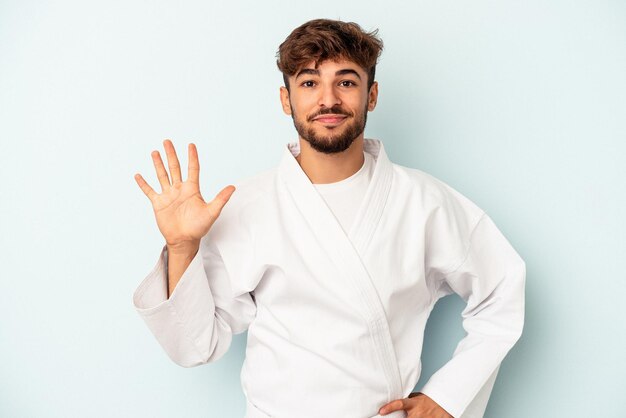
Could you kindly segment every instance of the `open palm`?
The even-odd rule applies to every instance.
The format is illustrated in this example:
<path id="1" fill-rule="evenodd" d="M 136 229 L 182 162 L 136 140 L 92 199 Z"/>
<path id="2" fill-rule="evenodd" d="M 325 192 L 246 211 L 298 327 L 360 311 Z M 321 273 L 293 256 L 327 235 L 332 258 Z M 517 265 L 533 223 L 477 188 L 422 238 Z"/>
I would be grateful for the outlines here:
<path id="1" fill-rule="evenodd" d="M 172 142 L 166 138 L 163 142 L 167 158 L 170 176 L 165 168 L 159 152 L 155 150 L 151 154 L 162 192 L 157 194 L 138 172 L 135 176 L 136 182 L 152 204 L 158 227 L 165 239 L 168 246 L 177 246 L 198 243 L 203 236 L 207 233 L 236 188 L 230 185 L 221 190 L 212 201 L 206 203 L 200 192 L 199 185 L 199 164 L 197 150 L 194 144 L 190 143 L 188 147 L 189 164 L 187 180 L 183 182 L 181 176 L 180 165 Z"/>

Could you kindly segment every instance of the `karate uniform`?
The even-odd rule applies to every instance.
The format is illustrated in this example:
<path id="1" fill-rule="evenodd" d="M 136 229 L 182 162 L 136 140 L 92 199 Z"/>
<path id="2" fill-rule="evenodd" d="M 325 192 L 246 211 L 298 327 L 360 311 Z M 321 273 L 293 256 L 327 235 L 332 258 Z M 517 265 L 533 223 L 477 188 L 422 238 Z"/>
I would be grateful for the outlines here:
<path id="1" fill-rule="evenodd" d="M 371 154 L 364 152 L 364 162 L 361 168 L 355 173 L 347 178 L 337 182 L 326 184 L 314 184 L 314 186 L 325 202 L 341 226 L 345 233 L 349 233 L 350 228 L 354 222 L 355 216 L 367 191 L 372 177 L 375 166 L 375 162 Z"/>
<path id="2" fill-rule="evenodd" d="M 134 306 L 171 360 L 185 368 L 219 360 L 227 351 L 233 335 L 248 330 L 246 354 L 241 373 L 242 387 L 247 400 L 246 418 L 363 418 L 378 417 L 378 409 L 387 402 L 408 397 L 420 377 L 420 358 L 426 321 L 437 300 L 455 291 L 468 303 L 462 314 L 466 336 L 461 340 L 451 360 L 435 373 L 421 390 L 456 418 L 482 417 L 500 362 L 519 338 L 523 328 L 525 263 L 486 213 L 459 192 L 425 172 L 391 163 L 380 140 L 364 139 L 364 151 L 372 156 L 376 166 L 347 234 L 294 157 L 299 153 L 299 142 L 287 144 L 279 166 L 235 183 L 237 189 L 200 245 L 200 249 L 167 300 L 167 251 L 164 246 L 157 264 L 134 292 Z M 397 411 L 384 417 L 405 418 L 405 411 Z"/>

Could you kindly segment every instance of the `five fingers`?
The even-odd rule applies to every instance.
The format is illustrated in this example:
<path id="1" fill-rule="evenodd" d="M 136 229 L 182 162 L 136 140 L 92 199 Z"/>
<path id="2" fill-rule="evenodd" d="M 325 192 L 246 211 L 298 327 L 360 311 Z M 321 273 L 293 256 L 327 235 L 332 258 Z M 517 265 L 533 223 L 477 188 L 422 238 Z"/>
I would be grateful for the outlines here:
<path id="1" fill-rule="evenodd" d="M 155 150 L 151 153 L 153 162 L 161 188 L 162 192 L 167 190 L 173 185 L 182 181 L 179 161 L 177 157 L 176 152 L 171 140 L 167 139 L 162 142 L 165 149 L 171 176 L 171 180 L 161 158 L 159 151 Z M 199 185 L 199 160 L 196 146 L 192 142 L 188 146 L 188 181 Z M 215 199 L 217 200 L 216 214 L 217 216 L 236 188 L 232 185 L 224 188 L 216 195 Z M 157 194 L 154 190 L 138 172 L 134 177 L 137 183 L 146 196 L 151 200 Z"/>

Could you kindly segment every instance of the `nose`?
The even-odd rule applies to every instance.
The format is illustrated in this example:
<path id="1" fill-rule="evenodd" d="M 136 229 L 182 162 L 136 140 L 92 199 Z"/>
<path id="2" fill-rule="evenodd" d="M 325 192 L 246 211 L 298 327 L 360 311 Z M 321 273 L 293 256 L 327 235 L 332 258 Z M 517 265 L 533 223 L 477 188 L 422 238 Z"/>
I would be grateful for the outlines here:
<path id="1" fill-rule="evenodd" d="M 337 104 L 341 104 L 341 100 L 338 93 L 332 84 L 324 87 L 320 89 L 320 96 L 318 101 L 318 105 L 330 108 Z"/>

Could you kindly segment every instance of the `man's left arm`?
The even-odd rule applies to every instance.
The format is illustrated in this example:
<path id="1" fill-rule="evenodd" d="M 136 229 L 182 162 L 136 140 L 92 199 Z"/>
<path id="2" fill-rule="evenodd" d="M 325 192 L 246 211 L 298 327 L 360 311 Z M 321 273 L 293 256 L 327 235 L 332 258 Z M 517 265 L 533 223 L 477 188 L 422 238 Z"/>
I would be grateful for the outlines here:
<path id="1" fill-rule="evenodd" d="M 500 364 L 508 352 L 521 336 L 524 320 L 524 293 L 526 270 L 525 263 L 487 214 L 483 214 L 471 233 L 467 253 L 464 259 L 454 270 L 443 274 L 439 289 L 440 294 L 458 293 L 468 304 L 462 313 L 463 326 L 467 334 L 459 343 L 451 360 L 434 374 L 420 391 L 436 402 L 455 418 L 469 418 L 482 417 Z"/>

